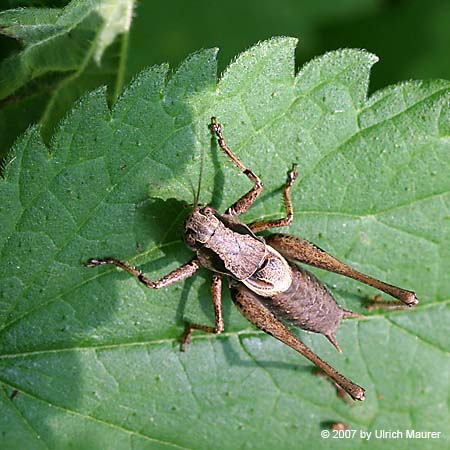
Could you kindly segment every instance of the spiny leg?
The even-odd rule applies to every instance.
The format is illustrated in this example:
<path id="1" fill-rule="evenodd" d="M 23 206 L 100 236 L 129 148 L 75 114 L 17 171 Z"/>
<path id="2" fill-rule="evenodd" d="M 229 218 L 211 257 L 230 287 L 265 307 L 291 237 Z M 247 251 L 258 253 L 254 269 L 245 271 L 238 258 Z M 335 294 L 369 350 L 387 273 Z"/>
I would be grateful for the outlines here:
<path id="1" fill-rule="evenodd" d="M 399 301 L 390 301 L 384 300 L 382 294 L 377 294 L 367 300 L 364 306 L 368 311 L 377 310 L 401 310 L 409 307 L 403 303 Z"/>
<path id="2" fill-rule="evenodd" d="M 263 186 L 261 179 L 243 164 L 227 145 L 223 137 L 222 130 L 222 126 L 218 123 L 216 117 L 211 117 L 211 130 L 216 135 L 218 143 L 221 149 L 230 159 L 254 184 L 253 188 L 226 210 L 225 214 L 234 215 L 238 215 L 242 214 L 248 210 L 260 194 L 262 192 Z"/>
<path id="3" fill-rule="evenodd" d="M 185 351 L 187 346 L 190 342 L 192 335 L 193 330 L 200 330 L 208 333 L 212 333 L 219 334 L 223 332 L 224 326 L 222 314 L 221 292 L 222 284 L 222 275 L 214 272 L 212 280 L 212 295 L 215 317 L 215 327 L 197 324 L 188 324 L 185 334 L 182 339 L 181 344 L 181 350 Z"/>
<path id="4" fill-rule="evenodd" d="M 336 390 L 336 394 L 338 397 L 343 399 L 349 406 L 353 406 L 353 401 L 349 398 L 349 394 L 340 386 L 325 373 L 320 369 L 316 367 L 313 373 L 315 376 L 324 378 L 334 386 Z"/>
<path id="5" fill-rule="evenodd" d="M 284 203 L 286 211 L 286 217 L 279 219 L 268 221 L 259 221 L 249 224 L 249 227 L 254 233 L 268 229 L 277 227 L 288 226 L 292 223 L 294 215 L 291 197 L 291 189 L 293 184 L 298 177 L 298 173 L 297 164 L 293 164 L 292 169 L 287 173 L 288 177 L 284 189 L 283 193 Z"/>
<path id="6" fill-rule="evenodd" d="M 179 267 L 167 275 L 157 280 L 152 281 L 139 270 L 127 263 L 114 258 L 97 259 L 93 258 L 88 261 L 85 267 L 95 267 L 101 265 L 113 265 L 122 269 L 134 276 L 147 287 L 151 289 L 158 289 L 166 287 L 174 283 L 185 280 L 195 274 L 195 273 L 201 266 L 199 261 L 196 257 L 189 262 Z"/>
<path id="7" fill-rule="evenodd" d="M 364 274 L 352 268 L 338 260 L 326 252 L 310 242 L 297 237 L 280 234 L 275 234 L 266 239 L 267 243 L 282 254 L 285 258 L 296 260 L 306 264 L 349 277 L 376 288 L 396 298 L 409 306 L 417 304 L 418 300 L 414 292 L 402 289 L 398 287 L 388 284 Z"/>
<path id="8" fill-rule="evenodd" d="M 232 284 L 232 297 L 234 302 L 242 314 L 251 322 L 259 328 L 286 344 L 307 358 L 319 368 L 336 383 L 340 386 L 355 400 L 364 400 L 364 389 L 357 385 L 338 372 L 318 356 L 300 340 L 262 304 L 257 295 L 241 285 Z"/>

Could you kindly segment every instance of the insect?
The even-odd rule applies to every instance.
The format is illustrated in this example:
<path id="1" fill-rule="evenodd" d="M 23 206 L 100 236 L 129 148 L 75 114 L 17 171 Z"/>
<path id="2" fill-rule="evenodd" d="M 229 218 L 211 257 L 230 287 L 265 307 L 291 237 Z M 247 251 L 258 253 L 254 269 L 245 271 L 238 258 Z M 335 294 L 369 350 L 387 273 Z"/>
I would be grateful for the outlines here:
<path id="1" fill-rule="evenodd" d="M 90 259 L 85 266 L 113 265 L 128 272 L 150 289 L 160 289 L 193 276 L 201 266 L 212 271 L 212 295 L 215 317 L 215 326 L 188 324 L 182 343 L 182 350 L 189 344 L 193 330 L 219 334 L 224 330 L 221 303 L 221 292 L 223 276 L 228 278 L 233 301 L 242 314 L 254 325 L 286 344 L 310 360 L 355 400 L 364 400 L 365 392 L 363 388 L 349 380 L 320 358 L 295 335 L 283 322 L 289 323 L 302 329 L 322 334 L 341 352 L 335 334 L 343 318 L 360 316 L 339 306 L 325 285 L 312 274 L 292 261 L 296 261 L 353 278 L 389 294 L 409 306 L 419 303 L 415 293 L 385 283 L 352 269 L 312 243 L 300 238 L 282 234 L 273 234 L 265 238 L 254 234 L 263 230 L 290 225 L 294 217 L 291 199 L 291 189 L 298 176 L 296 163 L 289 172 L 283 193 L 286 216 L 278 220 L 259 221 L 246 225 L 238 217 L 249 209 L 261 193 L 263 188 L 261 179 L 243 164 L 227 145 L 224 139 L 221 126 L 213 116 L 210 127 L 220 148 L 237 167 L 253 183 L 253 187 L 221 215 L 212 206 L 199 207 L 200 182 L 193 210 L 185 222 L 184 238 L 186 243 L 196 254 L 194 258 L 160 279 L 153 281 L 140 271 L 127 263 L 114 258 Z"/>

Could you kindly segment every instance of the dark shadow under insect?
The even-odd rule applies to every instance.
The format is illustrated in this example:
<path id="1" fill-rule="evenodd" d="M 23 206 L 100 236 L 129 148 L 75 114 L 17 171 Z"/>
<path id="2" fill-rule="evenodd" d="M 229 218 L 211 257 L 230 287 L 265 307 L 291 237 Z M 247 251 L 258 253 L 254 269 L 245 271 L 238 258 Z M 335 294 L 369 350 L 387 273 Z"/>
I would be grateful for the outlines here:
<path id="1" fill-rule="evenodd" d="M 233 301 L 244 316 L 254 325 L 288 345 L 310 360 L 354 399 L 364 400 L 364 389 L 342 375 L 320 358 L 283 324 L 282 320 L 305 330 L 321 333 L 341 352 L 334 333 L 344 318 L 359 316 L 340 307 L 324 284 L 308 271 L 291 262 L 293 260 L 350 277 L 374 287 L 396 298 L 408 306 L 412 306 L 418 303 L 415 293 L 385 283 L 357 271 L 346 265 L 308 241 L 288 235 L 275 234 L 264 239 L 254 233 L 272 228 L 291 225 L 293 218 L 293 210 L 291 200 L 291 188 L 298 175 L 296 164 L 289 172 L 283 194 L 287 217 L 276 220 L 255 222 L 245 226 L 238 217 L 248 210 L 263 190 L 261 179 L 244 165 L 225 143 L 220 124 L 212 117 L 211 128 L 221 149 L 228 157 L 253 183 L 253 187 L 221 215 L 210 206 L 199 208 L 198 203 L 198 192 L 193 211 L 186 221 L 184 236 L 186 243 L 197 254 L 192 260 L 158 280 L 152 281 L 137 269 L 115 258 L 90 259 L 86 266 L 91 267 L 108 264 L 114 265 L 128 272 L 150 289 L 159 289 L 192 276 L 202 266 L 212 271 L 212 294 L 215 317 L 215 327 L 189 323 L 181 343 L 183 351 L 190 340 L 193 330 L 219 334 L 224 330 L 221 302 L 221 291 L 223 275 L 228 277 Z"/>

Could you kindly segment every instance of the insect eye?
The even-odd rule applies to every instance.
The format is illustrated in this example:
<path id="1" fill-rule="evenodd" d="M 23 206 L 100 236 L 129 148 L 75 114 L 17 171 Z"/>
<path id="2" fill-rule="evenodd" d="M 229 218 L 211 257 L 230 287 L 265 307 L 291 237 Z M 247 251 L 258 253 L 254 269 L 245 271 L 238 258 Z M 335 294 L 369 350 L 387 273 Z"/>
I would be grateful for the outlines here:
<path id="1" fill-rule="evenodd" d="M 189 230 L 185 235 L 185 241 L 188 246 L 193 247 L 194 247 L 196 243 L 196 239 L 193 232 L 189 232 Z"/>

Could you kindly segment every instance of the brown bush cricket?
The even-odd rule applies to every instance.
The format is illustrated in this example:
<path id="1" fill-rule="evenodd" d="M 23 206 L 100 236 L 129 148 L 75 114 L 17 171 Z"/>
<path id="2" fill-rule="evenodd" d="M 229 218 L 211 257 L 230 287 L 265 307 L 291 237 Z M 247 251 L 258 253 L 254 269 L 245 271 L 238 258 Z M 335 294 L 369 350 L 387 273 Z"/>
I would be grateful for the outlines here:
<path id="1" fill-rule="evenodd" d="M 212 294 L 215 316 L 215 327 L 190 323 L 182 341 L 182 349 L 189 343 L 193 330 L 219 334 L 224 328 L 221 306 L 221 289 L 223 275 L 228 277 L 233 301 L 244 316 L 256 326 L 291 347 L 310 360 L 354 399 L 364 400 L 364 389 L 342 375 L 320 358 L 283 324 L 282 320 L 306 330 L 323 334 L 341 352 L 334 334 L 342 319 L 348 317 L 359 317 L 354 313 L 341 308 L 336 302 L 327 288 L 313 274 L 291 262 L 292 260 L 347 276 L 374 287 L 396 298 L 410 307 L 418 303 L 415 293 L 385 283 L 357 271 L 346 265 L 313 244 L 303 239 L 282 234 L 274 234 L 264 239 L 254 233 L 272 228 L 290 225 L 293 219 L 293 210 L 291 200 L 291 188 L 298 175 L 296 164 L 289 173 L 283 194 L 286 212 L 286 217 L 276 220 L 255 222 L 245 226 L 239 219 L 239 215 L 247 211 L 262 192 L 262 183 L 259 177 L 244 165 L 224 142 L 221 125 L 212 117 L 211 129 L 217 138 L 218 145 L 228 157 L 253 183 L 253 187 L 221 215 L 210 206 L 198 207 L 198 191 L 193 211 L 186 221 L 184 237 L 187 245 L 197 254 L 191 261 L 156 281 L 152 281 L 137 269 L 115 258 L 90 259 L 87 266 L 92 267 L 107 264 L 114 265 L 128 272 L 150 289 L 159 289 L 189 278 L 202 266 L 212 271 Z"/>

